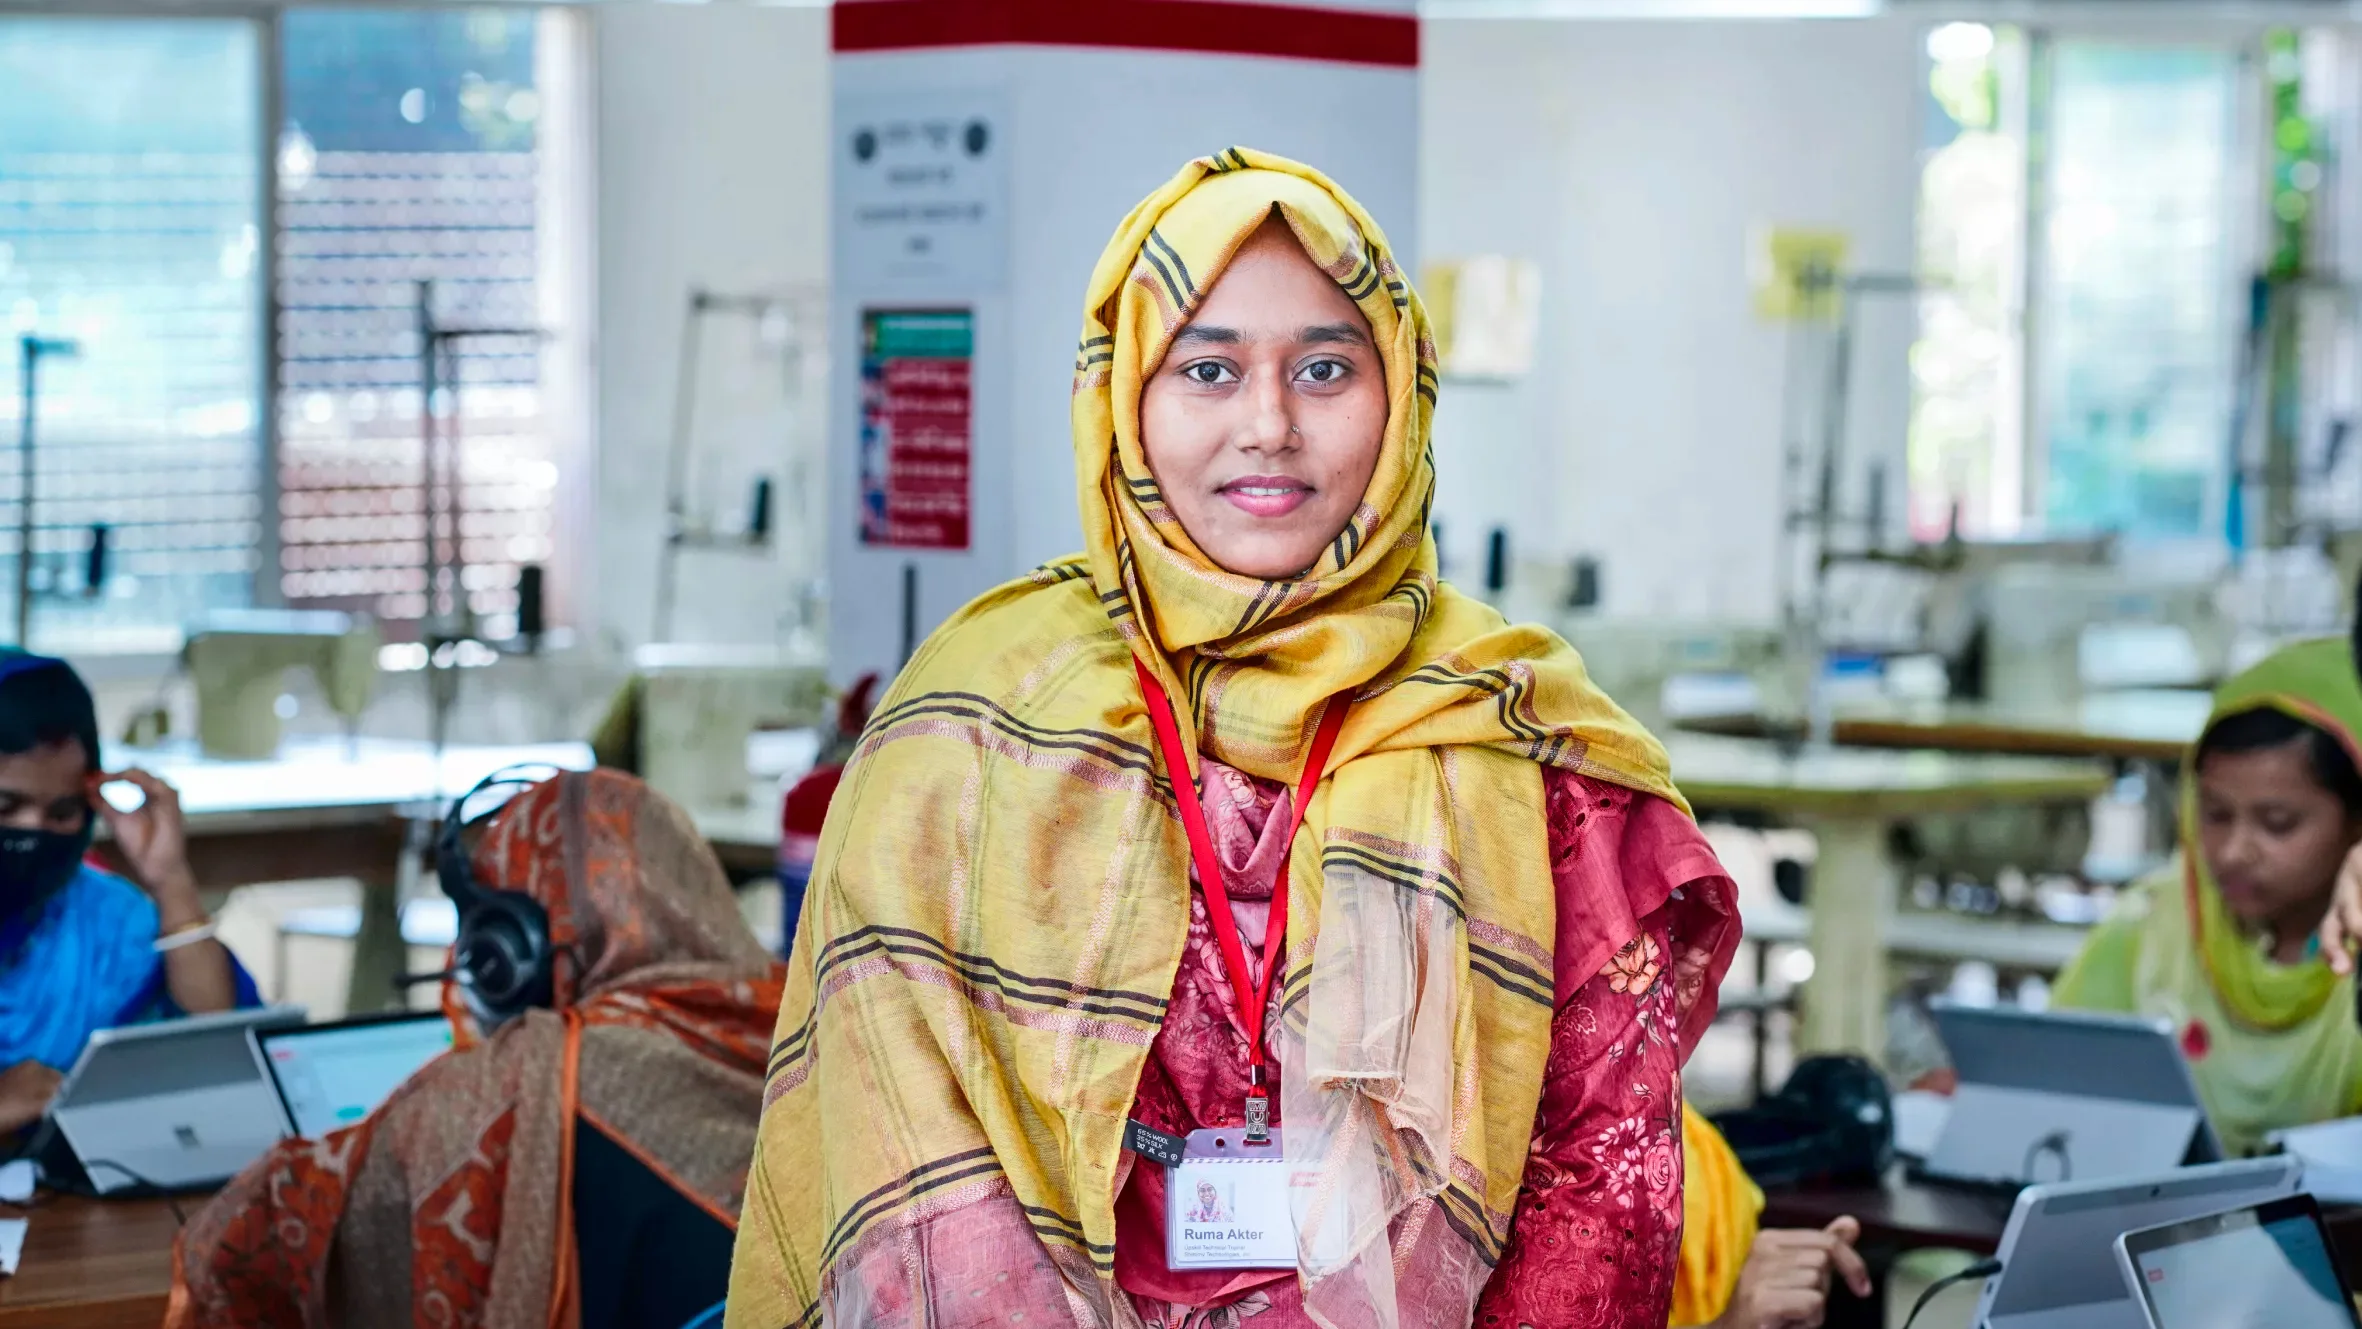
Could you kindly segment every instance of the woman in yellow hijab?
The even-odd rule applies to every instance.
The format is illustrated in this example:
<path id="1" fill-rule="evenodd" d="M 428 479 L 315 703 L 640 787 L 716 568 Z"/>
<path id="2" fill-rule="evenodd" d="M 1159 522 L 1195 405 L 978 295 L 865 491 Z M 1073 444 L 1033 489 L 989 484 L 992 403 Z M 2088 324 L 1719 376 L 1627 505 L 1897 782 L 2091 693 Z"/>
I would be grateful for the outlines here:
<path id="1" fill-rule="evenodd" d="M 794 951 L 734 1264 L 730 1326 L 851 1325 L 1467 1326 L 1473 1322 L 1659 1329 L 1666 1321 L 1680 1230 L 1679 1071 L 1738 936 L 1733 892 L 1670 781 L 1662 748 L 1590 683 L 1574 651 L 1546 629 L 1514 625 L 1438 580 L 1428 521 L 1436 366 L 1426 317 L 1374 221 L 1318 172 L 1275 157 L 1229 148 L 1191 163 L 1126 217 L 1091 278 L 1074 368 L 1072 417 L 1086 550 L 978 599 L 929 638 L 874 715 L 827 818 Z"/>
<path id="2" fill-rule="evenodd" d="M 2322 640 L 2287 646 L 2221 687 L 2206 731 L 2185 762 L 2181 790 L 2180 860 L 2169 872 L 2131 892 L 2117 914 L 2097 929 L 2053 991 L 2061 1007 L 2140 1013 L 2172 1019 L 2214 1127 L 2234 1155 L 2261 1149 L 2268 1131 L 2362 1112 L 2362 1031 L 2357 1030 L 2353 980 L 2331 971 L 2314 940 L 2328 913 L 2340 863 L 2362 838 L 2362 694 L 2344 641 Z"/>

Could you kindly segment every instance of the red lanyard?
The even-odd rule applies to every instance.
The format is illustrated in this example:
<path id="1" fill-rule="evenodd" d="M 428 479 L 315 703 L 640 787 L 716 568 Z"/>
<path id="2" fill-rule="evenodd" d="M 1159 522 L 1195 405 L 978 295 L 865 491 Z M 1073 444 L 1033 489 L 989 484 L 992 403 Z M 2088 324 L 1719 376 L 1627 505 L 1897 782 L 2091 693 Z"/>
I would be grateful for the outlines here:
<path id="1" fill-rule="evenodd" d="M 1285 943 L 1289 886 L 1289 857 L 1283 854 L 1276 872 L 1267 924 L 1262 982 L 1250 986 L 1245 949 L 1231 907 L 1227 886 L 1188 767 L 1170 699 L 1153 675 L 1135 658 L 1135 668 L 1179 806 L 1209 917 L 1221 950 L 1248 1043 L 1249 1085 L 1244 1112 L 1249 1143 L 1267 1139 L 1269 1108 L 1266 1088 L 1264 1022 L 1272 985 L 1281 967 Z M 1329 702 L 1322 715 L 1294 798 L 1286 845 L 1292 847 L 1346 714 L 1349 703 L 1340 695 Z"/>

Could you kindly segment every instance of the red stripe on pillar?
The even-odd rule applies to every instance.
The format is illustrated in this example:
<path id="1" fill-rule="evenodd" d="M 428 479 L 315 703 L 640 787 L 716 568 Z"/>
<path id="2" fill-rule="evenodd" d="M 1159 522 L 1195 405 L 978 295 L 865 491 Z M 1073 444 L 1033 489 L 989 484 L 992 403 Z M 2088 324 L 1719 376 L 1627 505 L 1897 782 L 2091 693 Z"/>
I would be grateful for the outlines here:
<path id="1" fill-rule="evenodd" d="M 840 52 L 884 51 L 978 45 L 1017 44 L 1107 47 L 1279 57 L 1410 68 L 1418 65 L 1419 26 L 1412 15 L 1307 8 L 1248 0 L 841 0 L 832 7 L 833 47 Z"/>

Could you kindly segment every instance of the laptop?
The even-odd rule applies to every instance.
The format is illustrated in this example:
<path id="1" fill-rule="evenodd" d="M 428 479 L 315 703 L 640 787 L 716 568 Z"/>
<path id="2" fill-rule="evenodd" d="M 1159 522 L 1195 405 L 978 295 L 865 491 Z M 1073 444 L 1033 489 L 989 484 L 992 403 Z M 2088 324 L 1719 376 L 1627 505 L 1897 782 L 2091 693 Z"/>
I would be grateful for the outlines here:
<path id="1" fill-rule="evenodd" d="M 2120 1274 L 2148 1329 L 2362 1329 L 2351 1295 L 2313 1196 L 2299 1194 L 2128 1232 L 2114 1243 Z"/>
<path id="2" fill-rule="evenodd" d="M 280 1006 L 225 1012 L 99 1031 L 92 1035 L 52 1101 L 47 1122 L 85 1176 L 89 1189 L 101 1195 L 152 1189 L 170 1191 L 204 1188 L 225 1182 L 282 1137 L 282 1117 L 273 1090 L 252 1056 L 249 1031 L 301 1024 L 306 1012 L 299 1006 Z"/>
<path id="3" fill-rule="evenodd" d="M 1987 1280 L 1972 1323 L 1978 1329 L 2143 1329 L 2145 1322 L 2109 1255 L 2114 1241 L 2123 1232 L 2296 1194 L 2302 1175 L 2302 1162 L 2285 1155 L 2183 1168 L 2141 1178 L 2031 1186 L 2019 1192 L 1998 1249 L 2002 1272 Z"/>
<path id="4" fill-rule="evenodd" d="M 361 1121 L 424 1064 L 452 1047 L 452 1028 L 443 1014 L 431 1012 L 357 1018 L 333 1023 L 253 1031 L 253 1056 L 271 1081 L 289 1134 L 313 1140 Z"/>
<path id="5" fill-rule="evenodd" d="M 2146 1175 L 2224 1157 L 2169 1021 L 2082 1012 L 2033 1012 L 2011 1007 L 1969 1007 L 1938 1000 L 1929 1009 L 1958 1075 L 1958 1089 L 1921 1174 L 1931 1179 L 2001 1186 Z"/>

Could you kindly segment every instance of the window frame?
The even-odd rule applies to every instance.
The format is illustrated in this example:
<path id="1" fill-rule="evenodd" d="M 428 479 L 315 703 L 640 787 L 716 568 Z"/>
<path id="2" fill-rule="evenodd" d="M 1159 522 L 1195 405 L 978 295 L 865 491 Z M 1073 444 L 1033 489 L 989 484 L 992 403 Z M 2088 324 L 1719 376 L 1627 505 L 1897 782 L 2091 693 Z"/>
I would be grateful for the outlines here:
<path id="1" fill-rule="evenodd" d="M 559 379 L 559 400 L 545 415 L 549 428 L 571 422 L 575 429 L 553 436 L 553 456 L 561 468 L 551 510 L 551 549 L 545 593 L 550 621 L 582 629 L 589 577 L 584 559 L 595 547 L 596 379 L 588 358 L 595 343 L 597 136 L 592 36 L 575 7 L 522 0 L 476 4 L 355 0 L 190 0 L 189 4 L 135 0 L 0 0 L 0 23 L 17 18 L 63 18 L 137 22 L 244 21 L 255 43 L 258 108 L 257 177 L 258 382 L 254 391 L 261 455 L 256 493 L 262 515 L 248 603 L 258 609 L 283 609 L 280 488 L 282 331 L 279 292 L 279 139 L 285 125 L 283 16 L 294 10 L 426 11 L 483 8 L 575 17 L 577 21 L 541 28 L 536 39 L 563 43 L 567 71 L 562 141 L 536 150 L 561 154 L 558 197 L 547 200 L 565 214 L 555 252 L 538 254 L 537 275 L 563 281 L 562 301 L 580 325 L 557 328 L 542 351 L 543 372 Z M 147 659 L 146 652 L 76 650 L 76 658 Z M 0 439 L 0 454 L 13 454 L 15 439 Z M 536 54 L 537 67 L 546 66 L 554 50 Z"/>
<path id="2" fill-rule="evenodd" d="M 1986 533 L 1993 538 L 2046 537 L 2081 534 L 2051 530 L 2047 518 L 2051 416 L 2045 392 L 2057 369 L 2043 357 L 2049 214 L 2053 198 L 2051 124 L 2055 54 L 2061 42 L 2092 42 L 2124 47 L 2205 47 L 2229 52 L 2238 64 L 2223 210 L 2226 260 L 2217 275 L 2226 312 L 2245 309 L 2249 276 L 2262 264 L 2267 232 L 2268 106 L 2257 75 L 2266 33 L 2291 23 L 2251 18 L 2153 17 L 2068 12 L 2015 23 L 2004 17 L 1969 20 L 2015 27 L 2024 37 L 2024 66 L 2014 86 L 2005 81 L 1997 110 L 1999 124 L 2020 138 L 2023 206 L 2017 221 L 2018 255 L 2006 294 L 2015 328 L 2006 371 L 2016 379 L 2007 399 L 1995 404 L 2001 421 L 1992 462 L 1996 475 L 2015 469 L 2015 511 L 2009 528 Z M 2157 546 L 2221 548 L 2226 537 L 2222 523 L 2230 476 L 2219 454 L 2208 483 L 2206 528 L 2192 536 L 2133 535 L 2126 538 Z M 2362 188 L 2362 170 L 2347 172 L 2332 183 L 2336 192 Z M 1931 64 L 1923 48 L 1919 56 L 1923 81 Z M 2236 333 L 2228 333 L 2234 366 L 2238 355 Z M 1941 24 L 1922 24 L 1922 36 Z"/>
<path id="3" fill-rule="evenodd" d="M 2053 200 L 2051 136 L 2056 53 L 2061 42 L 2093 42 L 2119 47 L 2178 48 L 2203 47 L 2227 52 L 2233 57 L 2235 86 L 2223 204 L 2225 260 L 2216 274 L 2222 310 L 2232 314 L 2246 306 L 2248 279 L 2261 262 L 2264 198 L 2263 106 L 2256 79 L 2263 37 L 2272 25 L 2157 20 L 2122 23 L 2051 21 L 2025 27 L 2028 53 L 2022 122 L 2027 137 L 2023 260 L 2020 266 L 2020 355 L 2021 479 L 2019 529 L 2045 535 L 2078 535 L 2086 532 L 2052 532 L 2047 519 L 2051 432 L 2045 389 L 2056 367 L 2044 364 L 2040 321 L 2048 286 L 2047 251 L 2050 206 Z M 2144 544 L 2221 546 L 2230 477 L 2219 450 L 2207 481 L 2205 524 L 2195 536 L 2128 536 Z M 2236 374 L 2239 337 L 2226 330 L 2228 356 Z"/>

